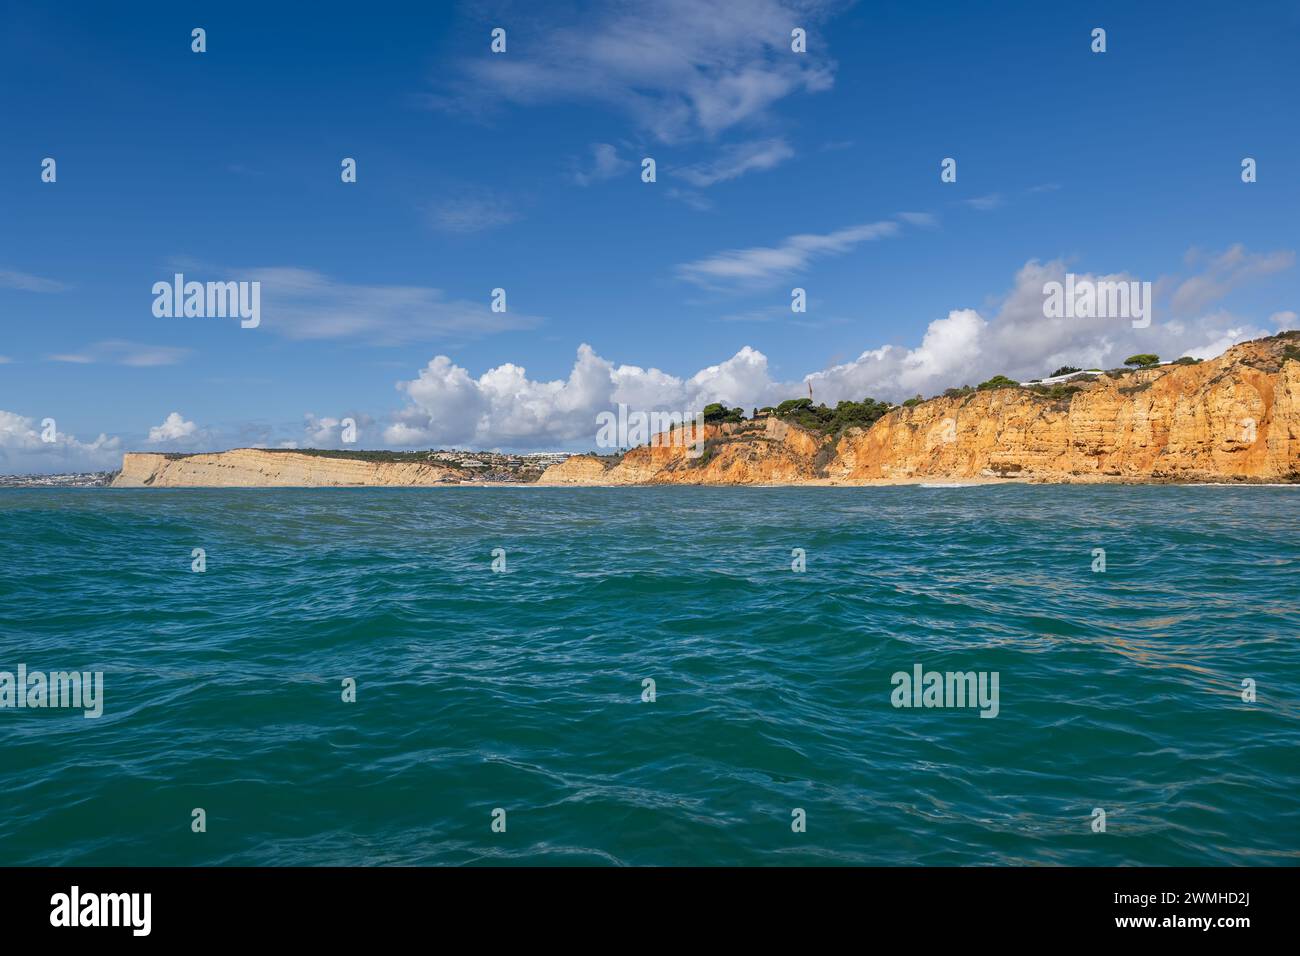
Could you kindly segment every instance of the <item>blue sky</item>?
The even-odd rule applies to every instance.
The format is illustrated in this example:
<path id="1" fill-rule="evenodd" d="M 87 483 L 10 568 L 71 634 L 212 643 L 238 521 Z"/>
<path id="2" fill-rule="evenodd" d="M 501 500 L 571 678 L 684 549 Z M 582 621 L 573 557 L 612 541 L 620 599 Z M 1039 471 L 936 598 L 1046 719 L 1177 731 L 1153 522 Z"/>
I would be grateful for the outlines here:
<path id="1" fill-rule="evenodd" d="M 314 5 L 310 11 L 268 4 L 62 4 L 50 9 L 11 7 L 0 46 L 0 322 L 0 472 L 112 466 L 123 449 L 198 450 L 257 444 L 337 445 L 339 418 L 357 418 L 363 447 L 592 448 L 596 412 L 622 400 L 634 407 L 688 408 L 713 399 L 750 406 L 818 389 L 818 398 L 901 398 L 999 374 L 1044 375 L 1063 362 L 1115 365 L 1134 350 L 1209 356 L 1238 340 L 1300 326 L 1296 263 L 1300 4 L 1154 4 L 863 4 L 685 0 L 661 3 Z M 1153 282 L 1155 322 L 1047 322 L 1040 310 L 1042 280 L 1067 272 Z M 263 283 L 262 325 L 250 330 L 227 318 L 155 318 L 151 286 L 181 271 L 188 279 Z M 808 53 L 790 52 L 790 28 L 808 29 Z M 57 443 L 35 439 L 46 416 L 57 421 Z M 506 29 L 507 53 L 488 51 L 493 27 Z M 357 159 L 358 182 L 340 182 L 342 158 Z M 790 312 L 793 287 L 807 289 L 808 312 Z M 1257 159 L 1258 182 L 1241 182 L 1242 157 Z M 487 309 L 494 287 L 507 290 L 506 314 Z M 957 183 L 939 181 L 944 157 L 957 159 Z M 191 52 L 192 28 L 207 30 L 207 53 Z M 1107 52 L 1090 51 L 1092 28 L 1106 29 Z M 41 182 L 43 158 L 57 160 L 57 182 Z M 657 161 L 657 182 L 640 179 L 645 156 Z"/>

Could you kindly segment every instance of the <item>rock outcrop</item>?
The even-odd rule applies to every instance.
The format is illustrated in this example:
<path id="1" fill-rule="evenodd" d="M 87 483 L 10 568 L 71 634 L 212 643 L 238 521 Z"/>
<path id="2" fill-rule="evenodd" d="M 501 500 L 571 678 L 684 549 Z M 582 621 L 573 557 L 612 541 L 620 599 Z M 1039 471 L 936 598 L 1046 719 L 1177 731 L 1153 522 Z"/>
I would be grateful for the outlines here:
<path id="1" fill-rule="evenodd" d="M 459 475 L 452 470 L 435 465 L 416 462 L 382 462 L 255 449 L 236 449 L 227 452 L 181 456 L 146 453 L 125 453 L 121 471 L 112 483 L 114 487 L 219 487 L 409 486 L 432 485 L 458 481 Z"/>
<path id="2" fill-rule="evenodd" d="M 537 484 L 550 485 L 587 485 L 608 483 L 607 477 L 611 464 L 608 460 L 590 455 L 574 455 L 563 461 L 549 466 L 538 480 Z"/>

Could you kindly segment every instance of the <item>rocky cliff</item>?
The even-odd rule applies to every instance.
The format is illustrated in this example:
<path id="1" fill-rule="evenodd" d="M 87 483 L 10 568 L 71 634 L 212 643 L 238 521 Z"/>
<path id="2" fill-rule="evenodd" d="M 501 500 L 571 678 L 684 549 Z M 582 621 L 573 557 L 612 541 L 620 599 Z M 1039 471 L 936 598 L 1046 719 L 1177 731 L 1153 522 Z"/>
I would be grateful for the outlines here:
<path id="1" fill-rule="evenodd" d="M 412 486 L 437 484 L 458 480 L 457 472 L 435 465 L 413 462 L 380 462 L 253 449 L 236 449 L 220 453 L 179 456 L 145 453 L 125 453 L 121 471 L 112 483 L 114 487 L 237 487 L 260 486 L 287 487 L 322 486 Z"/>
<path id="2" fill-rule="evenodd" d="M 851 431 L 838 439 L 826 477 L 844 479 L 1018 477 L 1041 480 L 1300 481 L 1300 358 L 1285 358 L 1300 342 L 1300 334 L 1239 344 L 1218 358 L 1193 365 L 1175 365 L 1079 381 L 1078 391 L 1058 399 L 1021 388 L 996 389 L 958 398 L 943 398 L 891 412 L 866 431 Z"/>

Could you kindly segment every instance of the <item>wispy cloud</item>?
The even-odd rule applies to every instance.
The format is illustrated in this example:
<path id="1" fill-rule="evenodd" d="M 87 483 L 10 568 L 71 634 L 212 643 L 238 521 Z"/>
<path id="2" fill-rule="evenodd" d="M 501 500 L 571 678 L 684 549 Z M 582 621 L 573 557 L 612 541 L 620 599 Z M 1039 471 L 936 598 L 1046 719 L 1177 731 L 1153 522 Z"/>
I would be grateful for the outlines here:
<path id="1" fill-rule="evenodd" d="M 363 338 L 376 345 L 397 345 L 419 341 L 474 337 L 510 330 L 532 328 L 541 323 L 540 317 L 513 309 L 502 313 L 490 311 L 486 289 L 482 301 L 448 298 L 442 290 L 421 286 L 365 285 L 341 282 L 315 271 L 290 267 L 252 269 L 246 276 L 262 283 L 262 327 L 294 339 L 316 339 Z"/>
<path id="2" fill-rule="evenodd" d="M 619 157 L 617 147 L 607 143 L 595 143 L 590 146 L 592 155 L 590 163 L 575 170 L 573 174 L 574 181 L 579 185 L 584 186 L 611 179 L 622 174 L 632 166 L 632 161 Z"/>
<path id="3" fill-rule="evenodd" d="M 17 271 L 0 269 L 0 288 L 8 288 L 26 291 L 49 293 L 61 291 L 66 288 L 65 284 L 60 282 Z"/>
<path id="4" fill-rule="evenodd" d="M 527 105 L 558 101 L 599 102 L 630 115 L 638 126 L 663 142 L 717 134 L 736 125 L 761 120 L 774 104 L 796 93 L 826 90 L 832 86 L 834 63 L 815 53 L 792 55 L 788 47 L 791 27 L 798 24 L 810 30 L 843 3 L 821 2 L 813 4 L 775 0 L 662 0 L 652 4 L 616 3 L 600 11 L 576 10 L 563 22 L 557 21 L 553 6 L 521 7 L 509 11 L 510 43 L 527 42 L 504 55 L 485 54 L 462 62 L 459 76 L 427 99 L 434 108 L 477 113 L 502 103 Z M 809 49 L 825 49 L 815 42 Z"/>
<path id="5" fill-rule="evenodd" d="M 794 151 L 783 138 L 771 139 L 734 144 L 724 148 L 719 156 L 710 162 L 696 164 L 669 170 L 674 175 L 680 177 L 697 188 L 705 188 L 740 177 L 749 172 L 770 170 L 794 156 Z"/>
<path id="6" fill-rule="evenodd" d="M 910 225 L 921 227 L 932 227 L 937 226 L 939 221 L 938 217 L 930 213 L 922 212 L 903 212 L 896 214 L 895 218 Z"/>
<path id="7" fill-rule="evenodd" d="M 1283 250 L 1267 253 L 1251 253 L 1239 242 L 1221 253 L 1208 256 L 1198 250 L 1191 250 L 1185 258 L 1187 265 L 1204 267 L 1202 273 L 1182 281 L 1173 292 L 1171 304 L 1175 314 L 1183 315 L 1196 313 L 1222 298 L 1234 288 L 1246 282 L 1292 268 L 1295 260 L 1295 251 Z"/>
<path id="8" fill-rule="evenodd" d="M 670 187 L 665 190 L 665 195 L 669 198 L 683 203 L 696 211 L 707 211 L 714 208 L 714 202 L 703 194 L 693 190 L 680 189 L 676 187 Z"/>
<path id="9" fill-rule="evenodd" d="M 885 220 L 843 228 L 827 234 L 802 234 L 790 236 L 776 246 L 756 247 L 724 251 L 677 267 L 678 277 L 705 287 L 765 285 L 802 272 L 814 258 L 844 254 L 862 243 L 893 237 L 899 234 L 901 227 L 897 220 Z"/>
<path id="10" fill-rule="evenodd" d="M 121 340 L 110 340 L 95 343 L 73 353 L 49 354 L 48 361 L 78 364 L 94 364 L 101 363 L 137 367 L 162 366 L 176 364 L 192 354 L 192 350 L 187 348 L 143 344 Z"/>
<path id="11" fill-rule="evenodd" d="M 1001 207 L 1005 202 L 1005 198 L 999 193 L 993 193 L 982 196 L 962 200 L 963 203 L 971 208 L 981 211 L 990 211 Z"/>
<path id="12" fill-rule="evenodd" d="M 440 231 L 463 234 L 479 232 L 505 225 L 515 221 L 519 218 L 516 210 L 506 199 L 491 193 L 483 193 L 445 198 L 432 204 L 429 209 L 429 220 L 431 225 Z"/>

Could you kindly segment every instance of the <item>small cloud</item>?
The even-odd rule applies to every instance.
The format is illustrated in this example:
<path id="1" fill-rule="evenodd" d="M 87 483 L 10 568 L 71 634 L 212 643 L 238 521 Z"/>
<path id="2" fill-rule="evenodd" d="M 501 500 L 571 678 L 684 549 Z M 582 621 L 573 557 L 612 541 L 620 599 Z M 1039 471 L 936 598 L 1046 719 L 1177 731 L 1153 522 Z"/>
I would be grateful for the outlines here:
<path id="1" fill-rule="evenodd" d="M 1292 310 L 1285 310 L 1271 314 L 1268 321 L 1274 325 L 1280 331 L 1284 331 L 1297 328 L 1297 312 Z"/>
<path id="2" fill-rule="evenodd" d="M 1047 183 L 1031 187 L 1026 191 L 1030 194 L 1034 194 L 1059 190 L 1061 188 L 1060 184 L 1054 183 Z"/>
<path id="3" fill-rule="evenodd" d="M 47 360 L 75 364 L 114 364 L 133 367 L 150 367 L 176 364 L 192 354 L 192 350 L 178 347 L 149 345 L 120 340 L 111 340 L 96 343 L 76 353 L 63 353 L 49 355 Z"/>
<path id="4" fill-rule="evenodd" d="M 721 154 L 711 162 L 696 164 L 671 170 L 673 174 L 682 178 L 696 188 L 707 188 L 718 183 L 738 178 L 751 171 L 764 171 L 774 168 L 794 156 L 794 151 L 783 138 L 735 144 L 724 149 Z"/>
<path id="5" fill-rule="evenodd" d="M 683 190 L 671 186 L 666 192 L 667 197 L 683 203 L 697 211 L 708 211 L 714 208 L 714 203 L 703 194 L 690 190 Z"/>
<path id="6" fill-rule="evenodd" d="M 352 442 L 362 442 L 375 425 L 375 420 L 370 416 L 363 413 L 353 412 L 345 415 L 341 418 L 320 417 L 308 412 L 304 417 L 304 434 L 306 443 L 304 447 L 317 448 L 339 448 L 352 443 L 343 441 L 344 422 L 350 420 L 353 428 Z M 298 448 L 298 442 L 292 441 L 292 445 Z"/>
<path id="7" fill-rule="evenodd" d="M 938 225 L 938 217 L 930 213 L 920 212 L 901 212 L 896 214 L 896 218 L 905 223 L 919 227 L 932 227 Z"/>
<path id="8" fill-rule="evenodd" d="M 788 305 L 776 305 L 735 313 L 724 314 L 719 317 L 719 321 L 729 323 L 767 323 L 783 319 L 792 315 Z"/>
<path id="9" fill-rule="evenodd" d="M 198 426 L 194 422 L 185 420 L 178 411 L 168 414 L 161 424 L 150 428 L 146 441 L 151 444 L 167 442 L 185 444 L 191 443 L 199 434 Z"/>
<path id="10" fill-rule="evenodd" d="M 993 193 L 984 196 L 963 200 L 963 203 L 972 208 L 981 211 L 989 211 L 1001 207 L 1005 201 L 1003 196 L 998 193 Z"/>
<path id="11" fill-rule="evenodd" d="M 899 223 L 893 219 L 843 228 L 827 234 L 801 234 L 788 237 L 777 246 L 727 250 L 699 260 L 679 265 L 677 271 L 678 277 L 705 287 L 715 287 L 722 284 L 743 285 L 765 285 L 796 274 L 804 270 L 814 258 L 846 253 L 859 244 L 896 236 L 900 230 Z"/>
<path id="12" fill-rule="evenodd" d="M 49 293 L 58 292 L 66 288 L 64 283 L 13 270 L 0 270 L 0 288 L 8 288 L 26 291 Z"/>
<path id="13" fill-rule="evenodd" d="M 504 198 L 491 194 L 486 193 L 479 195 L 444 199 L 432 205 L 429 210 L 429 220 L 432 226 L 441 231 L 459 234 L 476 233 L 508 224 L 518 219 L 518 214 Z"/>
<path id="14" fill-rule="evenodd" d="M 589 168 L 576 170 L 572 177 L 578 185 L 587 186 L 597 182 L 605 181 L 619 176 L 632 166 L 631 161 L 619 157 L 616 146 L 605 143 L 596 143 L 591 145 L 592 160 Z"/>

